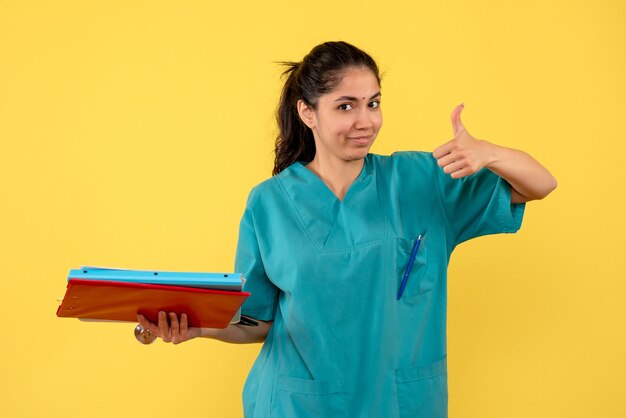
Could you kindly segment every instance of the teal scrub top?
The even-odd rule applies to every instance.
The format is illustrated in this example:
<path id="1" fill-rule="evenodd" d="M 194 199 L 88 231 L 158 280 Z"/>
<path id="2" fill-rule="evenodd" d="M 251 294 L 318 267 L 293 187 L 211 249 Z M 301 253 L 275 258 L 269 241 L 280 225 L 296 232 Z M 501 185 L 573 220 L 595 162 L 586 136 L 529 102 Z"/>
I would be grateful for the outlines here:
<path id="1" fill-rule="evenodd" d="M 486 168 L 466 178 L 456 180 L 445 174 L 429 152 L 399 152 L 389 156 L 367 155 L 362 171 L 341 201 L 302 163 L 296 163 L 252 189 L 241 223 L 235 269 L 246 277 L 245 290 L 253 293 L 242 306 L 242 313 L 260 320 L 274 321 L 244 386 L 243 395 L 245 416 L 249 418 L 284 417 L 292 418 L 359 417 L 447 417 L 446 314 L 446 276 L 450 255 L 457 244 L 480 235 L 517 231 L 521 225 L 525 205 L 511 205 L 509 184 Z M 403 295 L 397 301 L 397 292 L 418 235 L 423 237 Z"/>

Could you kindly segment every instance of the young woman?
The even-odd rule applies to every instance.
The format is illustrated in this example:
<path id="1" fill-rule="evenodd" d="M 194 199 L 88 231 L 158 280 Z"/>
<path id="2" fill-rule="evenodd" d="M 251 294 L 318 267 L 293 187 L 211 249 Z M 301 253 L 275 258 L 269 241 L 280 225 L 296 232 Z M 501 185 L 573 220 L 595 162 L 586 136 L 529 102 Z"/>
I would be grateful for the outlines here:
<path id="1" fill-rule="evenodd" d="M 253 294 L 242 307 L 242 314 L 259 320 L 259 326 L 232 325 L 223 330 L 188 328 L 186 315 L 160 313 L 158 325 L 139 318 L 142 325 L 165 341 L 177 343 L 196 337 L 207 337 L 235 343 L 265 342 L 244 387 L 245 417 L 447 417 L 446 316 L 446 271 L 451 252 L 461 242 L 481 235 L 517 231 L 521 224 L 526 201 L 546 197 L 557 185 L 550 173 L 527 154 L 473 138 L 460 122 L 461 104 L 451 114 L 454 138 L 431 153 L 399 152 L 387 157 L 368 153 L 382 125 L 380 80 L 377 65 L 368 54 L 345 42 L 328 42 L 314 48 L 300 63 L 289 63 L 278 112 L 279 133 L 273 177 L 252 189 L 241 223 L 235 270 L 246 277 L 245 289 Z"/>

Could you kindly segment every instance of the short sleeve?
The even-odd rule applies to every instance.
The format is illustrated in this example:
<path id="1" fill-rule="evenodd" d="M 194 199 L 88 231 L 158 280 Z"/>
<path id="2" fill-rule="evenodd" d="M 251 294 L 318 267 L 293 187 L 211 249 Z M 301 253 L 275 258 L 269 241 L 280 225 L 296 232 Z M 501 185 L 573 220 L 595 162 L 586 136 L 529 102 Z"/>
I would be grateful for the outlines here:
<path id="1" fill-rule="evenodd" d="M 254 215 L 252 205 L 253 193 L 251 193 L 243 216 L 241 220 L 235 262 L 235 271 L 242 274 L 246 280 L 243 290 L 251 293 L 242 306 L 242 314 L 259 320 L 270 321 L 274 319 L 278 296 L 278 290 L 267 276 L 260 251 L 254 224 Z"/>
<path id="2" fill-rule="evenodd" d="M 491 171 L 485 168 L 470 176 L 459 179 L 454 179 L 437 166 L 437 187 L 453 240 L 455 245 L 476 237 L 490 234 L 505 233 L 514 233 L 520 229 L 526 204 L 511 204 L 511 198 L 510 185 L 503 179 Z"/>

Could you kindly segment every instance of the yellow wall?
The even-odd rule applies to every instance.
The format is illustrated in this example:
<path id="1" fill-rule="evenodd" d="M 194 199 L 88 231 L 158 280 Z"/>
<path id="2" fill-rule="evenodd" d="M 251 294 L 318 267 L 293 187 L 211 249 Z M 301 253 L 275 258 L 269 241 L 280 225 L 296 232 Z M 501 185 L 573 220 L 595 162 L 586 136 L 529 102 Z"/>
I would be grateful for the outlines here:
<path id="1" fill-rule="evenodd" d="M 626 340 L 625 227 L 626 3 L 620 0 L 390 2 L 267 2 L 41 1 L 1 0 L 0 5 L 0 312 L 0 417 L 241 417 L 240 394 L 244 378 L 260 346 L 235 346 L 204 340 L 176 346 L 160 343 L 141 347 L 132 336 L 133 324 L 90 324 L 55 317 L 57 298 L 63 296 L 68 269 L 84 264 L 193 271 L 231 270 L 239 220 L 250 187 L 268 176 L 272 166 L 273 114 L 280 86 L 278 60 L 299 59 L 313 46 L 325 40 L 345 39 L 371 52 L 385 72 L 383 83 L 385 124 L 373 152 L 384 153 L 402 149 L 430 150 L 451 138 L 450 111 L 464 101 L 463 121 L 473 135 L 528 151 L 550 168 L 559 180 L 559 189 L 545 201 L 529 204 L 523 228 L 518 235 L 489 237 L 459 246 L 452 259 L 449 282 L 450 417 L 623 417 L 626 412 Z"/>

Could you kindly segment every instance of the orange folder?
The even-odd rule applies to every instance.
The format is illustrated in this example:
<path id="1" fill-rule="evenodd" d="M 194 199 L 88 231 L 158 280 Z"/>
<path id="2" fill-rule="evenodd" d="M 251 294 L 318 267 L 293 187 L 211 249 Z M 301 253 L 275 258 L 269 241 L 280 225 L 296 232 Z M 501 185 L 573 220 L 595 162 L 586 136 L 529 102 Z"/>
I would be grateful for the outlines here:
<path id="1" fill-rule="evenodd" d="M 140 313 L 153 323 L 157 322 L 159 311 L 186 313 L 191 327 L 225 328 L 251 293 L 176 286 L 107 281 L 76 279 L 69 279 L 65 297 L 57 311 L 57 316 L 78 318 L 137 322 L 136 315 Z"/>

